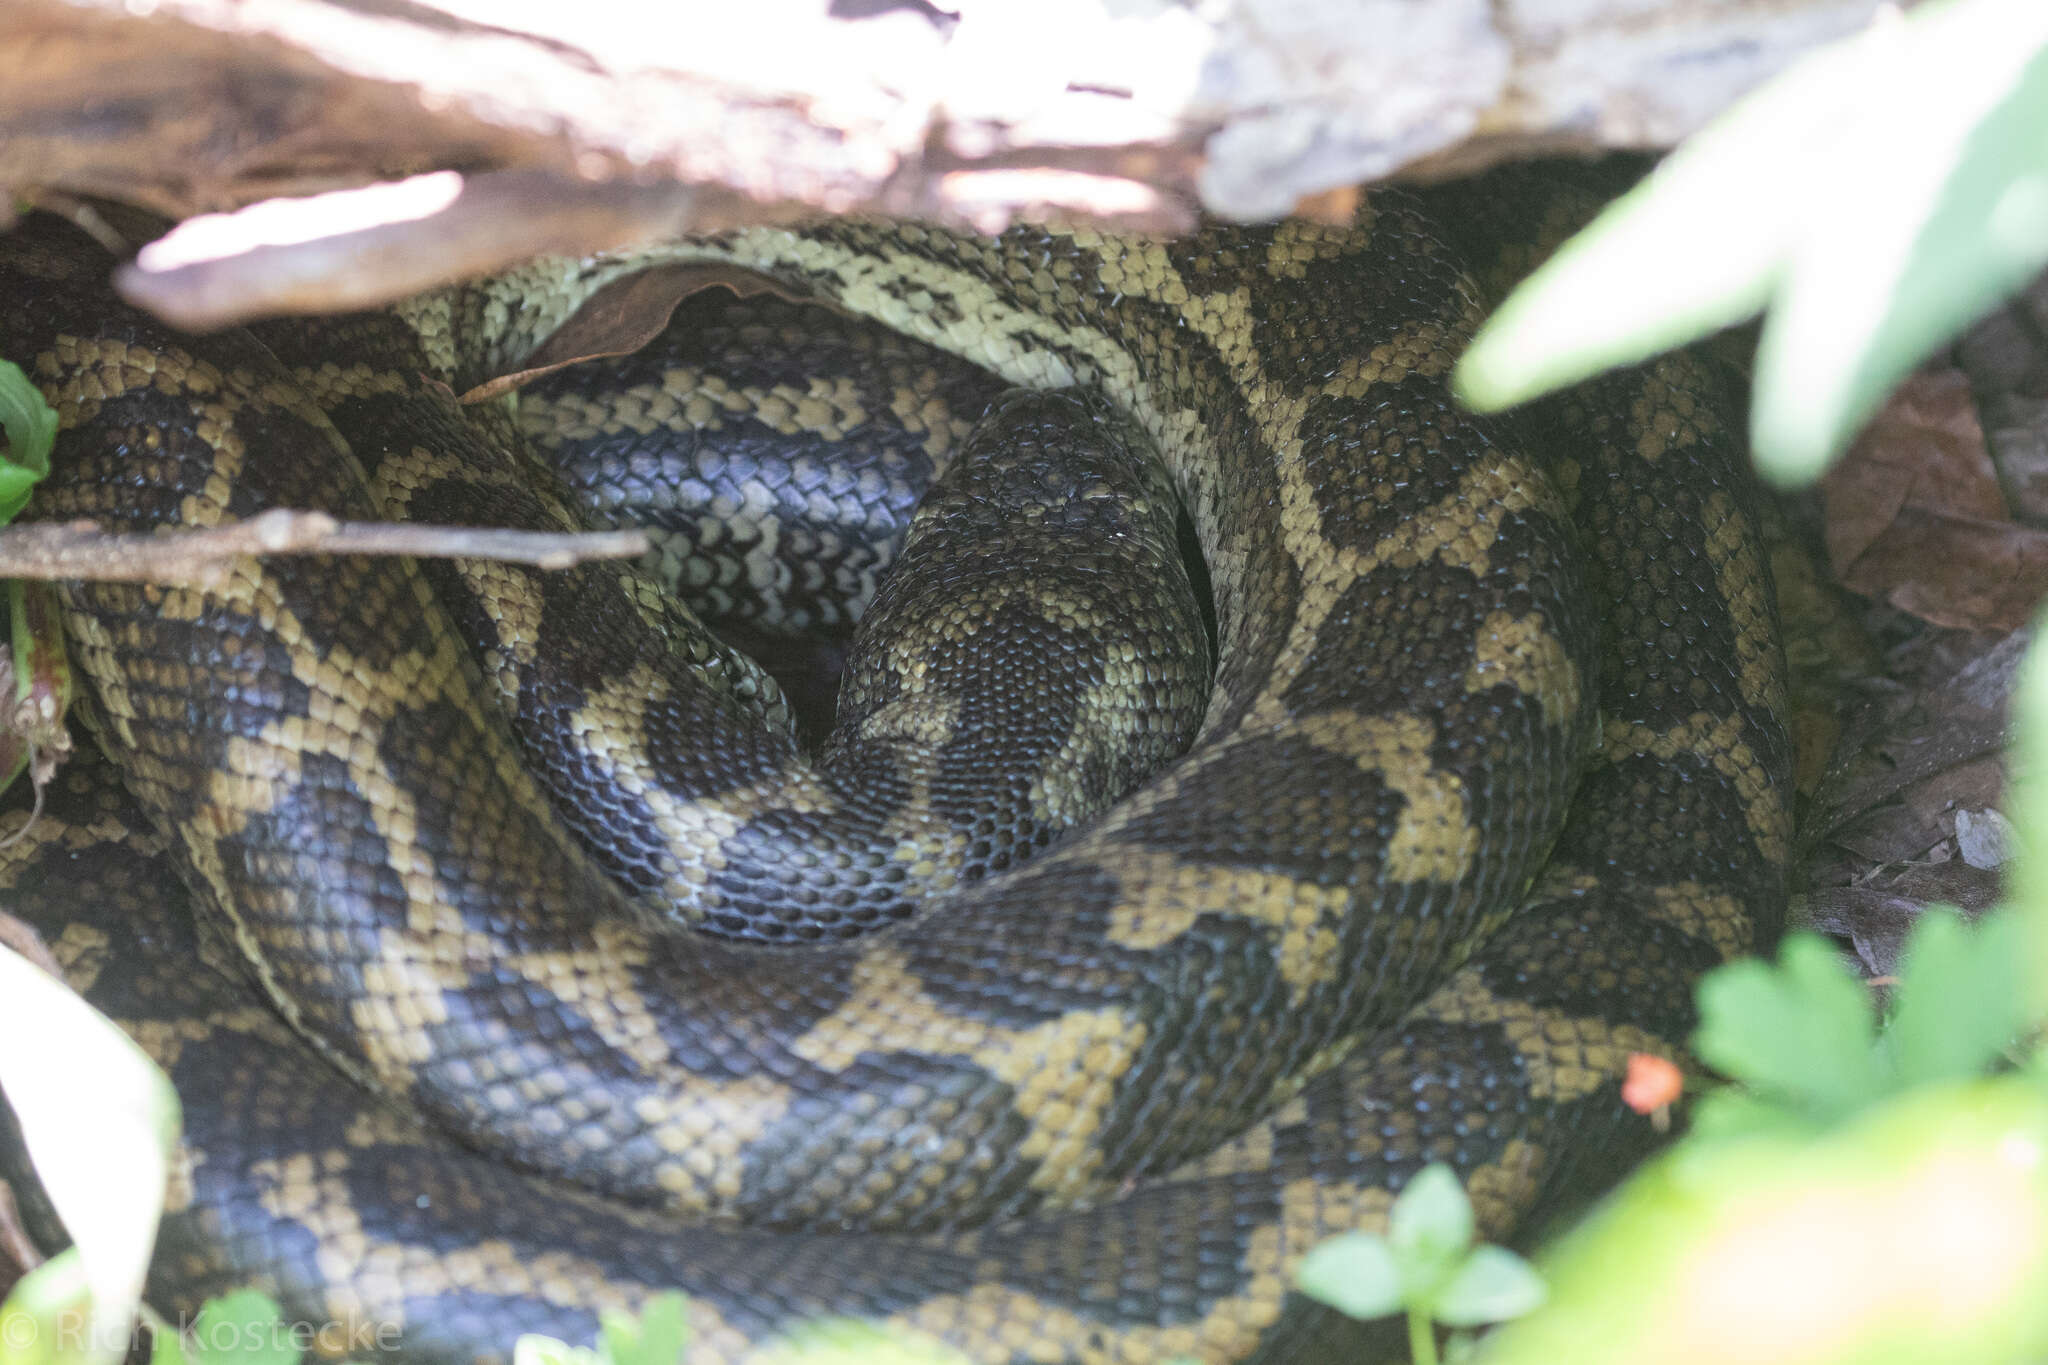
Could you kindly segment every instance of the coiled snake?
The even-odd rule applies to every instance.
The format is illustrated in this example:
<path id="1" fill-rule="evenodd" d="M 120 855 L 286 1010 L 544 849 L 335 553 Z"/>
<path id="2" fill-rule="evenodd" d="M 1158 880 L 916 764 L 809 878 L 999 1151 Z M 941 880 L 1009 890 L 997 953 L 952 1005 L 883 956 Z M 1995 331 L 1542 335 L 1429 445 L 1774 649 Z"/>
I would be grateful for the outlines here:
<path id="1" fill-rule="evenodd" d="M 185 1096 L 188 1126 L 152 1291 L 172 1305 L 252 1281 L 359 1354 L 394 1324 L 407 1359 L 502 1358 L 522 1330 L 587 1340 L 598 1309 L 678 1288 L 693 1300 L 693 1360 L 746 1360 L 797 1321 L 846 1313 L 937 1336 L 977 1360 L 1295 1360 L 1358 1349 L 1348 1326 L 1289 1290 L 1299 1256 L 1329 1234 L 1377 1225 L 1404 1180 L 1434 1159 L 1459 1170 L 1487 1235 L 1504 1236 L 1612 1172 L 1649 1137 L 1616 1098 L 1626 1055 L 1681 1045 L 1699 972 L 1776 934 L 1788 837 L 1781 661 L 1742 460 L 1695 361 L 1672 356 L 1498 424 L 1453 408 L 1446 374 L 1479 305 L 1421 204 L 1376 193 L 1354 227 L 1209 228 L 1171 244 L 1018 229 L 996 240 L 857 222 L 735 233 L 652 255 L 750 268 L 1033 388 L 1086 387 L 1102 405 L 1031 416 L 1157 448 L 1201 546 L 1213 598 L 1216 666 L 1190 745 L 1106 814 L 1065 835 L 1068 792 L 1103 775 L 1100 735 L 1026 753 L 1041 780 L 933 825 L 970 706 L 948 693 L 915 716 L 879 687 L 874 800 L 800 757 L 773 684 L 619 566 L 544 576 L 493 565 L 328 558 L 240 562 L 223 589 L 70 583 L 65 617 L 119 790 L 87 758 L 60 776 L 42 819 L 0 858 L 0 904 L 41 928 L 77 984 L 151 1049 Z M 509 367 L 624 264 L 542 265 L 380 315 L 189 340 L 117 304 L 83 239 L 34 221 L 0 242 L 0 337 L 58 408 L 66 430 L 34 512 L 134 529 L 212 523 L 273 505 L 545 525 L 564 516 L 554 493 L 530 489 L 501 408 L 461 410 L 449 392 Z M 1201 634 L 1179 607 L 1108 649 L 1073 705 L 1129 736 L 1116 686 L 1176 703 L 1205 661 L 1152 665 L 1148 639 Z M 851 938 L 921 876 L 942 892 L 908 922 Z M 957 587 L 1000 616 L 969 536 Z M 1111 569 L 1042 592 L 1085 635 L 1078 594 Z M 647 901 L 674 902 L 707 933 L 653 923 Z M 592 807 L 552 791 L 595 776 L 614 794 Z M 1158 512 L 1159 483 L 1138 472 L 1127 505 Z M 827 828 L 823 853 L 788 848 L 812 824 Z M 1092 499 L 1108 458 L 1061 507 Z"/>

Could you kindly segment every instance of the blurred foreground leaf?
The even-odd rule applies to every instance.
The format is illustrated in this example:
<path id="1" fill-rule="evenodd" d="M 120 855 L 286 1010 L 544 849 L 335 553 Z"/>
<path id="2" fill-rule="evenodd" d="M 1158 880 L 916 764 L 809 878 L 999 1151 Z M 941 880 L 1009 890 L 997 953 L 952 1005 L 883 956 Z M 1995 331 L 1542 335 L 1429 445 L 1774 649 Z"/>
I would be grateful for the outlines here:
<path id="1" fill-rule="evenodd" d="M 71 1358 L 87 1364 L 116 1361 L 125 1353 L 153 1244 L 179 1124 L 178 1100 L 167 1079 L 130 1039 L 59 981 L 11 950 L 0 946 L 0 1086 L 15 1111 L 31 1161 L 74 1244 L 93 1308 L 89 1325 L 70 1334 L 83 1348 Z"/>
<path id="2" fill-rule="evenodd" d="M 1461 361 L 1455 380 L 1461 397 L 1481 410 L 1495 410 L 1698 337 L 1767 307 L 1751 420 L 1758 467 L 1777 483 L 1805 483 L 1844 448 L 1882 398 L 1919 360 L 2048 263 L 2048 7 L 2037 0 L 1931 0 L 1903 16 L 1884 12 L 1865 32 L 1809 55 L 1696 135 L 1510 296 Z"/>
<path id="3" fill-rule="evenodd" d="M 1916 1365 L 1933 1360 L 1992 1365 L 2039 1361 L 2048 1350 L 2048 1095 L 2034 1078 L 2008 1077 L 1916 1089 L 1818 1140 L 1763 1137 L 1682 1146 L 1644 1170 L 1537 1264 L 1552 1289 L 1549 1306 L 1500 1330 L 1481 1355 L 1487 1365 L 1630 1365 L 1647 1360 L 1676 1365 L 1768 1360 L 1778 1365 Z"/>

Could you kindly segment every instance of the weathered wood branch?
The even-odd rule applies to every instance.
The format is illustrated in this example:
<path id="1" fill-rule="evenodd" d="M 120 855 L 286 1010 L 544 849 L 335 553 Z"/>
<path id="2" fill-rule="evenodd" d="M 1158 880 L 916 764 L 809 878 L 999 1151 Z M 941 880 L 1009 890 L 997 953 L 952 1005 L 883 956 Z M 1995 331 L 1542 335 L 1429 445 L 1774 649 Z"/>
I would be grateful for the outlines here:
<path id="1" fill-rule="evenodd" d="M 1349 211 L 1343 187 L 1393 174 L 1439 174 L 1534 150 L 1666 145 L 1805 49 L 1866 23 L 1880 0 L 787 0 L 661 5 L 615 0 L 0 0 L 0 184 L 21 198 L 97 195 L 175 218 L 449 170 L 463 174 L 468 218 L 389 231 L 373 245 L 388 257 L 424 243 L 409 272 L 429 282 L 542 250 L 591 250 L 660 235 L 854 209 L 988 228 L 1018 216 L 1176 229 L 1202 211 L 1238 218 Z"/>

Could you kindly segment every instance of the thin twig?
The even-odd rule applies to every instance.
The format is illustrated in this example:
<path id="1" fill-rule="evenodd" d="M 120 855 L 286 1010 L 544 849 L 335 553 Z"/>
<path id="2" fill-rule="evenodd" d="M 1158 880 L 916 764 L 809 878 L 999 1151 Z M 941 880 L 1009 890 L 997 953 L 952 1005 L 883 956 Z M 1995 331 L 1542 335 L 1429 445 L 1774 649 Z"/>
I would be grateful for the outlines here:
<path id="1" fill-rule="evenodd" d="M 323 513 L 272 509 L 246 521 L 211 528 L 155 534 L 109 533 L 90 522 L 21 526 L 0 530 L 0 578 L 120 580 L 217 585 L 227 575 L 227 562 L 241 556 L 280 554 L 379 554 L 486 559 L 528 563 L 544 569 L 561 569 L 590 560 L 639 556 L 651 548 L 644 533 L 636 530 L 577 533 L 548 533 L 423 524 L 339 521 Z"/>
<path id="2" fill-rule="evenodd" d="M 0 1180 L 0 1254 L 12 1261 L 23 1275 L 43 1264 L 43 1256 L 27 1231 L 11 1186 Z"/>

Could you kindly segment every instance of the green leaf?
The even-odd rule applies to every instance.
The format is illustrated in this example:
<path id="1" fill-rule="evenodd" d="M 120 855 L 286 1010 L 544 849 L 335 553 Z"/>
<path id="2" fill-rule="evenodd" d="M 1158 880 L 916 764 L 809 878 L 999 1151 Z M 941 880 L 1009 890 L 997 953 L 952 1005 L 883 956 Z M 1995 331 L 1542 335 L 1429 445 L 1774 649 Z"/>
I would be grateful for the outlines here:
<path id="1" fill-rule="evenodd" d="M 49 473 L 49 457 L 58 429 L 58 416 L 19 367 L 11 362 L 0 361 L 0 431 L 4 431 L 5 443 L 0 449 L 0 525 L 12 520 L 26 503 L 34 484 Z"/>
<path id="2" fill-rule="evenodd" d="M 1822 1122 L 1848 1114 L 1882 1093 L 1884 1086 L 1875 1050 L 1873 1010 L 1864 987 L 1850 976 L 1826 941 L 1812 934 L 1796 934 L 1785 940 L 1777 966 L 1758 960 L 1739 961 L 1712 971 L 1698 988 L 1701 1021 L 1693 1042 L 1697 1055 L 1721 1073 Z"/>
<path id="3" fill-rule="evenodd" d="M 186 1351 L 184 1337 L 169 1324 L 163 1324 L 155 1327 L 152 1332 L 150 1365 L 193 1365 Z"/>
<path id="4" fill-rule="evenodd" d="M 1648 179 L 1610 206 L 1509 296 L 1477 335 L 1453 374 L 1457 395 L 1478 411 L 1496 411 L 1692 340 L 1753 313 L 1765 303 L 1794 232 L 1813 147 L 1838 125 L 1864 71 L 1867 54 L 1858 43 L 1822 48 L 1748 96 L 1673 152 Z"/>
<path id="5" fill-rule="evenodd" d="M 1907 23 L 1889 26 L 1888 76 L 1870 71 L 1855 136 L 1837 141 L 1834 155 L 1815 164 L 1800 234 L 1759 343 L 1752 435 L 1760 469 L 1780 483 L 1806 483 L 1846 446 L 1884 397 L 1917 363 L 2048 263 L 2048 8 L 2032 0 L 1963 0 L 1921 7 Z"/>
<path id="6" fill-rule="evenodd" d="M 1737 1085 L 1713 1087 L 1694 1102 L 1687 1134 L 1687 1146 L 1704 1145 L 1746 1138 L 1812 1136 L 1827 1125 L 1809 1113 L 1790 1111 L 1777 1099 L 1761 1097 Z"/>
<path id="7" fill-rule="evenodd" d="M 687 1300 L 681 1294 L 672 1292 L 654 1296 L 643 1305 L 638 1316 L 614 1312 L 602 1314 L 600 1344 L 601 1354 L 613 1365 L 677 1365 L 689 1340 Z"/>
<path id="8" fill-rule="evenodd" d="M 252 1290 L 241 1290 L 206 1302 L 187 1334 L 190 1347 L 196 1354 L 200 1365 L 297 1365 L 304 1350 L 282 1319 L 277 1303 L 265 1295 Z"/>
<path id="9" fill-rule="evenodd" d="M 1446 1165 L 1437 1162 L 1418 1172 L 1396 1199 L 1390 1212 L 1387 1239 L 1410 1299 L 1424 1298 L 1452 1272 L 1473 1242 L 1474 1220 L 1470 1202 L 1455 1173 Z"/>
<path id="10" fill-rule="evenodd" d="M 1926 913 L 1916 925 L 1903 956 L 1897 1006 L 1885 1035 L 1900 1086 L 1979 1075 L 2025 1029 L 2030 1017 L 2025 988 L 2026 965 L 2020 917 L 2007 913 L 1995 913 L 1973 928 L 1945 909 Z"/>
<path id="11" fill-rule="evenodd" d="M 0 1365 L 76 1365 L 88 1359 L 91 1293 L 82 1259 L 73 1247 L 25 1274 L 0 1306 Z"/>
<path id="12" fill-rule="evenodd" d="M 1637 1365 L 1711 1365 L 1766 1360 L 1782 1365 L 1924 1365 L 1928 1362 L 2027 1365 L 2048 1355 L 2048 1093 L 2029 1077 L 2009 1076 L 1915 1089 L 1878 1105 L 1819 1138 L 1769 1138 L 1676 1149 L 1645 1168 L 1537 1262 L 1551 1290 L 1546 1306 L 1499 1329 L 1488 1344 L 1487 1365 Z"/>
<path id="13" fill-rule="evenodd" d="M 827 1318 L 802 1325 L 789 1333 L 782 1348 L 770 1357 L 777 1365 L 968 1365 L 964 1355 L 928 1339 L 894 1331 L 869 1322 Z"/>
<path id="14" fill-rule="evenodd" d="M 1469 1327 L 1507 1321 L 1532 1311 L 1544 1302 L 1548 1292 L 1540 1275 L 1523 1258 L 1502 1247 L 1484 1245 L 1477 1247 L 1436 1296 L 1432 1305 L 1434 1319 L 1449 1327 Z"/>
<path id="15" fill-rule="evenodd" d="M 178 1129 L 178 1100 L 167 1079 L 122 1032 L 62 984 L 11 950 L 0 948 L 0 1083 L 18 1118 L 30 1159 L 82 1259 L 95 1310 L 85 1362 L 112 1362 L 123 1354 L 147 1269 Z"/>
<path id="16" fill-rule="evenodd" d="M 1355 1319 L 1368 1320 L 1400 1312 L 1403 1306 L 1401 1273 L 1386 1239 L 1374 1234 L 1355 1232 L 1328 1239 L 1311 1249 L 1303 1258 L 1297 1273 L 1297 1287 L 1307 1296 Z"/>
<path id="17" fill-rule="evenodd" d="M 514 1346 L 514 1365 L 604 1365 L 600 1353 L 592 1349 L 572 1346 L 558 1339 L 539 1334 L 524 1334 L 516 1339 Z"/>
<path id="18" fill-rule="evenodd" d="M 1517 290 L 1476 338 L 1454 377 L 1460 397 L 1482 410 L 1503 407 L 1700 336 L 1769 305 L 1758 357 L 1752 438 L 1761 470 L 1782 484 L 1807 481 L 1844 445 L 1885 394 L 1916 362 L 2048 262 L 2048 8 L 2034 0 L 1933 0 L 1809 55 L 1701 131 Z"/>

